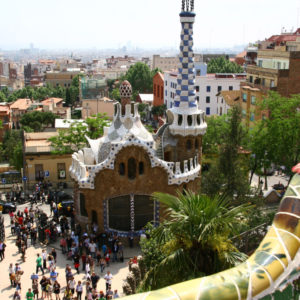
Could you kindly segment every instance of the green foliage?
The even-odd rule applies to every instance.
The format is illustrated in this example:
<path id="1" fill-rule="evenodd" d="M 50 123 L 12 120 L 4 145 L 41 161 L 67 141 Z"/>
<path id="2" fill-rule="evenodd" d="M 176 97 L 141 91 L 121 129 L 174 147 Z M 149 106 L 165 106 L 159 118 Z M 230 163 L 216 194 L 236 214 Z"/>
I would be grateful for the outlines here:
<path id="1" fill-rule="evenodd" d="M 5 161 L 16 167 L 19 171 L 23 166 L 23 157 L 22 136 L 22 131 L 20 130 L 13 130 L 9 131 L 6 131 L 4 135 L 3 144 L 2 144 L 0 153 L 1 157 L 1 161 Z"/>
<path id="2" fill-rule="evenodd" d="M 266 152 L 266 159 L 277 165 L 283 165 L 286 167 L 288 174 L 291 174 L 291 168 L 299 161 L 300 147 L 300 113 L 299 109 L 300 105 L 300 94 L 294 95 L 289 98 L 283 97 L 274 92 L 270 92 L 268 96 L 264 100 L 260 109 L 268 110 L 270 113 L 270 117 L 262 121 L 260 128 L 256 130 L 256 134 L 260 134 L 260 141 L 263 141 L 264 154 Z M 263 152 L 263 149 L 257 149 L 257 146 L 254 150 L 255 154 Z"/>
<path id="3" fill-rule="evenodd" d="M 51 112 L 33 111 L 22 115 L 20 122 L 26 132 L 29 128 L 35 132 L 39 132 L 43 131 L 44 128 L 50 126 L 54 127 L 55 119 L 59 117 Z"/>
<path id="4" fill-rule="evenodd" d="M 155 198 L 168 207 L 168 218 L 157 228 L 152 230 L 150 240 L 142 245 L 142 253 L 146 263 L 148 271 L 140 287 L 144 290 L 155 289 L 172 284 L 201 276 L 209 275 L 226 269 L 244 260 L 246 256 L 238 252 L 228 237 L 236 231 L 236 226 L 240 221 L 240 216 L 246 213 L 248 209 L 247 205 L 243 205 L 231 208 L 230 203 L 225 197 L 217 197 L 211 198 L 203 195 L 186 192 L 186 195 L 180 194 L 176 197 L 167 194 L 155 193 Z"/>
<path id="5" fill-rule="evenodd" d="M 119 88 L 114 88 L 110 93 L 110 98 L 114 100 L 120 101 L 121 100 L 120 95 Z"/>
<path id="6" fill-rule="evenodd" d="M 5 94 L 1 91 L 0 92 L 0 102 L 6 102 L 6 98 L 7 99 Z"/>
<path id="7" fill-rule="evenodd" d="M 209 195 L 216 195 L 220 193 L 224 193 L 230 197 L 234 197 L 235 201 L 247 201 L 250 188 L 247 175 L 248 173 L 249 163 L 247 160 L 247 154 L 241 153 L 241 146 L 245 145 L 248 136 L 246 128 L 243 125 L 241 121 L 242 117 L 240 108 L 238 106 L 234 106 L 230 111 L 229 115 L 220 117 L 215 117 L 208 121 L 208 133 L 207 137 L 204 136 L 204 144 L 203 142 L 204 153 L 215 154 L 215 161 L 208 172 L 203 173 L 202 188 L 202 192 Z"/>
<path id="8" fill-rule="evenodd" d="M 81 149 L 87 145 L 87 141 L 85 136 L 95 139 L 103 135 L 103 128 L 109 124 L 107 116 L 102 114 L 98 114 L 98 115 L 87 118 L 84 123 L 77 121 L 71 123 L 68 129 L 59 130 L 59 135 L 48 139 L 51 141 L 51 145 L 54 149 L 54 154 L 61 154 L 72 153 Z"/>
<path id="9" fill-rule="evenodd" d="M 207 68 L 207 72 L 210 73 L 243 73 L 244 71 L 244 69 L 239 65 L 233 62 L 231 62 L 223 56 L 221 57 L 215 58 L 210 60 L 208 63 Z"/>
<path id="10" fill-rule="evenodd" d="M 162 116 L 165 114 L 167 108 L 165 104 L 164 104 L 160 106 L 152 106 L 151 112 L 153 115 Z"/>

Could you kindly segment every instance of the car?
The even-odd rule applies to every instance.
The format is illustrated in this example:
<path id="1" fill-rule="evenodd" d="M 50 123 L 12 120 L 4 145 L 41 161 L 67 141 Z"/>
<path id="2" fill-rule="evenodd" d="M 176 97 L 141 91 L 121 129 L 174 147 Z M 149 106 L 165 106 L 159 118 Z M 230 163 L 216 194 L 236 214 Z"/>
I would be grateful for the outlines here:
<path id="1" fill-rule="evenodd" d="M 59 215 L 70 216 L 73 214 L 74 208 L 74 201 L 72 200 L 63 200 L 65 201 L 61 201 L 58 205 L 58 209 Z"/>
<path id="2" fill-rule="evenodd" d="M 4 214 L 10 212 L 10 211 L 15 212 L 16 210 L 16 205 L 14 205 L 14 204 L 10 202 L 0 201 L 0 211 Z"/>

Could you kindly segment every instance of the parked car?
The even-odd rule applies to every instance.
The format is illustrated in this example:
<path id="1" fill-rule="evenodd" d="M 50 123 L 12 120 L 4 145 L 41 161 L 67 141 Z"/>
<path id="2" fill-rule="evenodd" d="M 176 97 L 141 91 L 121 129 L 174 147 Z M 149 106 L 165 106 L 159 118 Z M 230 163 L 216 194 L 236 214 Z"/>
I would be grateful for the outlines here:
<path id="1" fill-rule="evenodd" d="M 16 210 L 16 205 L 14 205 L 14 204 L 10 202 L 6 202 L 1 200 L 0 203 L 0 212 L 1 210 L 3 214 L 5 213 L 9 213 L 7 212 L 11 211 L 15 212 Z"/>

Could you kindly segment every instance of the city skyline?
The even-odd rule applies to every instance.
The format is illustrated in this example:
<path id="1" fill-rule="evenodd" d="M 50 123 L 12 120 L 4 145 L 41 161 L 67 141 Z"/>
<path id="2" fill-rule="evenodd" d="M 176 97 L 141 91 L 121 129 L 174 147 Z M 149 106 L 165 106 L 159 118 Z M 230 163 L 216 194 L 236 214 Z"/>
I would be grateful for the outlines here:
<path id="1" fill-rule="evenodd" d="M 0 21 L 2 38 L 0 42 L 0 50 L 14 50 L 22 48 L 28 48 L 32 42 L 36 48 L 45 49 L 88 49 L 92 48 L 99 49 L 120 48 L 125 46 L 133 49 L 137 47 L 146 49 L 169 48 L 178 48 L 180 27 L 179 16 L 182 1 L 176 0 L 130 0 L 126 1 L 118 0 L 108 1 L 98 0 L 87 0 L 83 3 L 77 0 L 49 1 L 27 0 L 29 1 L 14 0 L 3 2 L 2 7 L 3 14 Z M 283 27 L 289 31 L 300 26 L 299 14 L 300 10 L 300 0 L 289 0 L 289 6 L 282 6 L 278 1 L 264 0 L 266 1 L 253 0 L 250 5 L 241 5 L 241 1 L 233 0 L 222 1 L 214 0 L 207 2 L 195 0 L 195 9 L 197 17 L 194 29 L 194 37 L 195 47 L 200 49 L 225 48 L 243 45 L 264 39 L 274 34 L 279 34 Z"/>

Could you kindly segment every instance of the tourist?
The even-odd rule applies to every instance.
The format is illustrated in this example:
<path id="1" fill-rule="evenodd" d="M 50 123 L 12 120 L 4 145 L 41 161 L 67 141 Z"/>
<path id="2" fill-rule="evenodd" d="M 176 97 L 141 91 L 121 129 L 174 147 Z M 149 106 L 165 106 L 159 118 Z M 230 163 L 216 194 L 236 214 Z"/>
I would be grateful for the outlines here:
<path id="1" fill-rule="evenodd" d="M 97 289 L 97 284 L 100 278 L 99 276 L 94 273 L 96 272 L 93 272 L 91 276 L 92 287 L 93 289 Z"/>
<path id="2" fill-rule="evenodd" d="M 113 298 L 115 299 L 116 298 L 120 298 L 120 297 L 117 290 L 114 290 Z"/>
<path id="3" fill-rule="evenodd" d="M 33 280 L 32 283 L 32 290 L 34 294 L 34 298 L 37 297 L 35 298 L 39 299 L 39 293 L 38 284 L 38 280 Z"/>
<path id="4" fill-rule="evenodd" d="M 88 295 L 91 294 L 92 290 L 92 286 L 91 288 L 90 283 L 88 280 L 86 283 L 86 298 L 88 298 Z"/>
<path id="5" fill-rule="evenodd" d="M 66 253 L 66 249 L 67 245 L 66 240 L 63 236 L 60 241 L 60 245 L 62 253 L 65 254 Z"/>
<path id="6" fill-rule="evenodd" d="M 50 278 L 53 284 L 57 279 L 58 275 L 58 273 L 56 272 L 56 268 L 53 268 L 50 273 Z"/>
<path id="7" fill-rule="evenodd" d="M 95 300 L 99 298 L 99 296 L 96 290 L 94 289 L 92 290 L 91 299 L 94 300 Z"/>
<path id="8" fill-rule="evenodd" d="M 102 274 L 105 268 L 106 262 L 104 258 L 101 258 L 100 261 L 100 268 Z"/>
<path id="9" fill-rule="evenodd" d="M 75 290 L 76 282 L 73 276 L 72 276 L 70 280 L 68 282 L 68 286 L 70 289 L 73 297 Z"/>
<path id="10" fill-rule="evenodd" d="M 106 299 L 105 295 L 103 291 L 100 291 L 99 296 L 99 300 L 106 300 Z"/>
<path id="11" fill-rule="evenodd" d="M 26 294 L 26 299 L 29 300 L 33 300 L 34 298 L 34 294 L 30 288 L 29 288 L 27 293 Z"/>
<path id="12" fill-rule="evenodd" d="M 38 273 L 39 268 L 42 272 L 44 275 L 44 270 L 42 266 L 42 259 L 39 254 L 37 254 L 36 265 L 36 271 L 37 275 Z"/>
<path id="13" fill-rule="evenodd" d="M 41 288 L 42 292 L 42 298 L 45 298 L 47 295 L 46 286 L 47 288 L 47 280 L 45 276 L 44 275 L 40 281 Z"/>
<path id="14" fill-rule="evenodd" d="M 86 255 L 84 251 L 81 256 L 82 264 L 82 271 L 85 271 L 86 269 Z"/>
<path id="15" fill-rule="evenodd" d="M 77 299 L 77 300 L 81 300 L 82 298 L 83 287 L 81 281 L 78 281 L 78 283 L 76 287 Z"/>
<path id="16" fill-rule="evenodd" d="M 8 271 L 9 273 L 9 277 L 11 285 L 12 286 L 13 286 L 13 282 L 11 276 L 11 274 L 15 273 L 14 272 L 13 265 L 14 264 L 10 263 Z"/>
<path id="17" fill-rule="evenodd" d="M 89 250 L 92 257 L 93 258 L 95 259 L 96 257 L 96 250 L 97 246 L 95 242 L 93 240 L 89 245 Z"/>
<path id="18" fill-rule="evenodd" d="M 55 249 L 56 248 L 52 248 L 51 254 L 53 258 L 55 263 L 56 263 L 57 253 Z"/>
<path id="19" fill-rule="evenodd" d="M 74 267 L 76 270 L 78 275 L 80 273 L 79 269 L 80 265 L 80 257 L 77 253 L 73 256 L 74 263 Z"/>
<path id="20" fill-rule="evenodd" d="M 21 295 L 20 297 L 19 291 L 16 290 L 13 296 L 13 300 L 21 300 Z"/>
<path id="21" fill-rule="evenodd" d="M 2 241 L 0 241 L 0 256 L 1 262 L 5 257 L 5 252 L 6 244 Z"/>
<path id="22" fill-rule="evenodd" d="M 109 286 L 111 286 L 112 282 L 112 277 L 113 279 L 112 273 L 111 275 L 110 271 L 107 271 L 107 273 L 104 277 L 104 278 L 106 282 L 106 291 L 107 291 Z"/>
<path id="23" fill-rule="evenodd" d="M 45 249 L 43 250 L 42 251 L 43 266 L 43 269 L 47 270 L 45 269 L 47 269 L 47 264 L 46 266 L 47 260 L 47 253 Z"/>
<path id="24" fill-rule="evenodd" d="M 64 294 L 64 299 L 68 300 L 71 299 L 72 299 L 73 295 L 69 287 L 70 286 L 67 286 L 65 291 Z"/>
<path id="25" fill-rule="evenodd" d="M 51 282 L 51 280 L 49 279 L 47 279 L 46 291 L 47 293 L 47 298 L 52 300 L 52 294 L 53 288 Z"/>
<path id="26" fill-rule="evenodd" d="M 60 285 L 58 281 L 56 280 L 53 285 L 53 291 L 56 297 L 56 300 L 60 300 L 60 295 L 59 297 L 60 291 Z"/>

